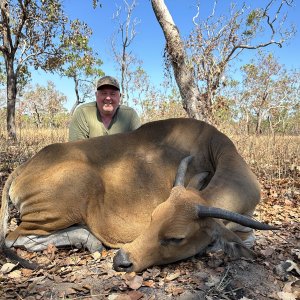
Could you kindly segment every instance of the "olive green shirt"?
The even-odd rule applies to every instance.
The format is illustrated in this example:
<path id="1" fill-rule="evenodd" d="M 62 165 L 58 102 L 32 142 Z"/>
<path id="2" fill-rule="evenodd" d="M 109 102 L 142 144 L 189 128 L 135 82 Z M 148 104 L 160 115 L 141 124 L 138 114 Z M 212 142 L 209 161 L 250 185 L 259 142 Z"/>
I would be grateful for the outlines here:
<path id="1" fill-rule="evenodd" d="M 103 123 L 98 109 L 95 101 L 90 103 L 82 104 L 76 109 L 72 117 L 69 127 L 69 141 L 73 141 L 91 138 L 94 137 L 119 133 L 131 131 L 137 129 L 141 125 L 140 120 L 135 110 L 129 107 L 122 105 L 119 106 L 108 128 L 105 127 Z"/>

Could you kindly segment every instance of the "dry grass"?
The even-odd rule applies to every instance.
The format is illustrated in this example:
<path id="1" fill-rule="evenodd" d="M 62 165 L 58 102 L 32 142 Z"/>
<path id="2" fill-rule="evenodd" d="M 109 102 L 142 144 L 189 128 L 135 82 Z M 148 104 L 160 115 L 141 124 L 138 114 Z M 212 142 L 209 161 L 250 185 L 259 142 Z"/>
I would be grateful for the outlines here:
<path id="1" fill-rule="evenodd" d="M 275 136 L 235 135 L 228 131 L 227 134 L 233 140 L 239 151 L 253 170 L 258 176 L 262 176 L 269 179 L 271 184 L 273 179 L 279 179 L 291 176 L 298 176 L 300 171 L 300 163 L 299 159 L 300 147 L 300 136 Z M 23 129 L 18 132 L 18 143 L 14 144 L 8 142 L 6 137 L 2 135 L 0 142 L 0 155 L 1 171 L 10 170 L 32 156 L 45 146 L 54 143 L 67 141 L 68 132 L 67 128 L 53 129 L 44 129 Z"/>
<path id="2" fill-rule="evenodd" d="M 18 142 L 16 143 L 9 142 L 6 135 L 2 135 L 0 138 L 0 175 L 3 175 L 3 172 L 8 172 L 12 171 L 15 167 L 19 165 L 31 157 L 35 154 L 41 149 L 47 145 L 58 142 L 63 142 L 67 141 L 68 132 L 67 128 L 57 129 L 41 129 L 24 129 L 18 132 Z"/>
<path id="3" fill-rule="evenodd" d="M 277 136 L 235 135 L 227 132 L 229 137 L 233 140 L 239 151 L 257 175 L 269 179 L 271 183 L 273 179 L 279 179 L 291 176 L 298 176 L 300 171 L 299 153 L 300 153 L 300 136 Z M 45 146 L 54 143 L 67 141 L 68 131 L 66 127 L 61 129 L 24 129 L 18 132 L 19 141 L 15 144 L 8 143 L 6 138 L 2 136 L 0 140 L 1 167 L 0 171 L 11 170 L 17 165 L 23 162 L 32 156 Z"/>
<path id="4" fill-rule="evenodd" d="M 254 135 L 250 136 L 233 136 L 232 139 L 235 143 L 240 153 L 251 167 L 255 174 L 260 177 L 264 177 L 271 185 L 273 180 L 279 180 L 284 178 L 291 177 L 296 181 L 300 174 L 300 163 L 299 159 L 300 147 L 300 136 L 256 136 Z"/>

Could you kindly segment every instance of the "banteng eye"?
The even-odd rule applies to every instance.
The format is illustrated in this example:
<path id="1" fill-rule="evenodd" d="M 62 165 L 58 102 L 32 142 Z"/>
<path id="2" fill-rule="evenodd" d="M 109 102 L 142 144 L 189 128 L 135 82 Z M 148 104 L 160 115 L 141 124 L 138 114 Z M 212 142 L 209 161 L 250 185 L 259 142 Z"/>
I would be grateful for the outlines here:
<path id="1" fill-rule="evenodd" d="M 183 238 L 164 238 L 166 239 L 162 239 L 160 242 L 160 243 L 162 246 L 173 245 L 178 245 L 185 239 Z"/>

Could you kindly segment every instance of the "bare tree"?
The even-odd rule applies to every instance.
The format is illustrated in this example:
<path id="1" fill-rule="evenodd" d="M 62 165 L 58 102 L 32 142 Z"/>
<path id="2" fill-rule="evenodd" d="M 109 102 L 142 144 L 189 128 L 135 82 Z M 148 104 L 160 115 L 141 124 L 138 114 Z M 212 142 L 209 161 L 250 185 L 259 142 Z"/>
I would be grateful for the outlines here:
<path id="1" fill-rule="evenodd" d="M 137 33 L 136 28 L 140 21 L 137 19 L 132 17 L 133 12 L 137 4 L 136 0 L 133 0 L 130 4 L 125 0 L 123 0 L 125 6 L 124 10 L 126 15 L 124 20 L 122 12 L 122 7 L 118 7 L 116 12 L 113 17 L 118 23 L 118 27 L 116 32 L 112 36 L 111 44 L 114 56 L 114 59 L 117 64 L 121 74 L 121 88 L 123 96 L 122 101 L 123 103 L 128 104 L 129 96 L 129 85 L 132 78 L 132 73 L 131 69 L 132 65 L 138 63 L 138 61 L 130 49 L 132 43 L 135 38 Z M 121 46 L 119 49 L 117 41 L 119 37 L 121 40 Z"/>
<path id="2" fill-rule="evenodd" d="M 201 119 L 207 121 L 212 122 L 213 116 L 212 106 L 214 98 L 222 84 L 226 84 L 224 75 L 231 62 L 239 56 L 244 50 L 264 48 L 271 45 L 276 45 L 281 47 L 284 42 L 293 35 L 295 29 L 284 30 L 283 25 L 286 17 L 283 13 L 283 9 L 287 6 L 291 6 L 293 0 L 270 0 L 265 8 L 258 8 L 249 12 L 246 6 L 239 8 L 232 6 L 229 17 L 221 16 L 217 17 L 215 12 L 217 1 L 215 1 L 211 15 L 205 20 L 201 22 L 198 21 L 200 9 L 198 4 L 198 10 L 193 20 L 195 27 L 187 42 L 184 43 L 176 26 L 163 0 L 152 0 L 152 7 L 158 21 L 164 33 L 166 41 L 166 51 L 174 71 L 174 75 L 180 91 L 183 102 L 183 106 L 191 118 Z"/>

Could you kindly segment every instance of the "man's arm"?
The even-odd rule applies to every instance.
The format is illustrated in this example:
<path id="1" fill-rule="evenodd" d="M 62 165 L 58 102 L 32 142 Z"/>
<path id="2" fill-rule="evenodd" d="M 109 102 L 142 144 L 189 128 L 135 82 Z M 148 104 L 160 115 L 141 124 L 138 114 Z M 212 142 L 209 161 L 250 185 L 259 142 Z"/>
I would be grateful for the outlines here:
<path id="1" fill-rule="evenodd" d="M 87 139 L 89 138 L 89 129 L 83 111 L 79 106 L 75 111 L 71 119 L 69 126 L 69 141 L 73 141 Z"/>

